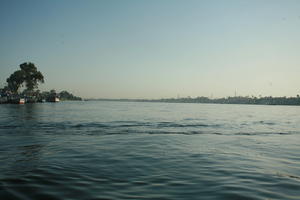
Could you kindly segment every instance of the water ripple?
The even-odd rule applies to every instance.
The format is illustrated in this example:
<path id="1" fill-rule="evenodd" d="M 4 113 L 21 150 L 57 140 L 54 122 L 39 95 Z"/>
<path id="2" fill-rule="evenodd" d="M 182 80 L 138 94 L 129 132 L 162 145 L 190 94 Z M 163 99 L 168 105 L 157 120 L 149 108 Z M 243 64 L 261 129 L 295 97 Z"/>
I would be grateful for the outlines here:
<path id="1" fill-rule="evenodd" d="M 298 118 L 300 107 L 219 105 L 142 103 L 124 102 L 62 102 L 58 104 L 39 104 L 35 106 L 1 106 L 0 119 L 0 200 L 62 199 L 66 200 L 116 199 L 222 199 L 291 200 L 300 199 L 300 155 L 299 138 L 300 122 Z"/>

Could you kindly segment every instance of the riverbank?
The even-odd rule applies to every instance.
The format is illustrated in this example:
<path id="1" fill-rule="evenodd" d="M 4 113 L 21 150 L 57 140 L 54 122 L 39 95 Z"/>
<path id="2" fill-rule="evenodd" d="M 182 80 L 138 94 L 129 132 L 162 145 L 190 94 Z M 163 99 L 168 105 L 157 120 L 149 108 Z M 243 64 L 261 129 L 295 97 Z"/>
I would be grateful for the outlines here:
<path id="1" fill-rule="evenodd" d="M 111 99 L 107 98 L 93 99 L 85 99 L 88 101 L 114 101 L 135 102 L 155 102 L 176 103 L 190 103 L 223 104 L 239 104 L 260 105 L 300 105 L 300 98 L 298 95 L 295 97 L 247 97 L 249 96 L 243 97 L 242 96 L 236 97 L 216 98 L 214 99 L 206 97 L 197 97 L 193 98 L 189 97 L 183 98 L 172 98 L 152 99 Z"/>
<path id="2" fill-rule="evenodd" d="M 53 102 L 66 101 L 70 101 L 68 100 L 75 101 L 80 101 L 83 99 L 80 97 L 75 96 L 67 91 L 63 91 L 57 94 L 55 90 L 51 90 L 50 92 L 46 91 L 39 93 L 41 92 L 36 91 L 29 94 L 24 93 L 14 94 L 7 92 L 2 92 L 0 95 L 0 104 L 15 104 L 34 103 Z"/>
<path id="3" fill-rule="evenodd" d="M 33 103 L 37 103 L 54 102 L 59 102 L 60 100 L 59 98 L 55 97 L 56 98 L 44 99 L 32 99 L 28 98 L 30 99 L 19 97 L 21 98 L 13 98 L 1 97 L 0 100 L 0 104 L 18 104 Z"/>

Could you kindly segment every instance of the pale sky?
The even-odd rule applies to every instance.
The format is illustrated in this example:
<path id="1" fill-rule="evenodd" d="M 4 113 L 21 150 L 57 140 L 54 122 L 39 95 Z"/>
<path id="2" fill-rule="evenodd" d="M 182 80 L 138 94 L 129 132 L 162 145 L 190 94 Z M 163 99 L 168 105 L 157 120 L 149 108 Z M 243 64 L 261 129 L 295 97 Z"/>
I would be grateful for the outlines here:
<path id="1" fill-rule="evenodd" d="M 0 87 L 4 84 L 7 77 L 16 70 L 21 63 L 29 61 L 34 63 L 45 76 L 45 83 L 39 89 L 44 90 L 67 90 L 79 96 L 87 98 L 159 98 L 193 96 L 209 96 L 218 97 L 238 95 L 287 96 L 295 96 L 300 93 L 300 0 L 221 0 L 217 1 L 211 0 L 118 0 L 96 1 L 88 0 L 0 0 Z"/>

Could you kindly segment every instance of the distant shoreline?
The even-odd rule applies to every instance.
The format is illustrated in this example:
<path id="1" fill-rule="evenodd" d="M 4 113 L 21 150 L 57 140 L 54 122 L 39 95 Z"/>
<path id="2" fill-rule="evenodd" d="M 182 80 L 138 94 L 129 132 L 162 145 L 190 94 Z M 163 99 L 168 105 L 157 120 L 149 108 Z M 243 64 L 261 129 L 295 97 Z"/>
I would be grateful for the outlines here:
<path id="1" fill-rule="evenodd" d="M 214 104 L 231 104 L 252 105 L 285 105 L 300 106 L 300 97 L 298 96 L 296 97 L 258 97 L 260 98 L 254 97 L 231 97 L 223 98 L 211 99 L 207 97 L 203 97 L 189 98 L 191 97 L 183 98 L 173 98 L 151 99 L 121 99 L 99 98 L 92 99 L 94 98 L 86 99 L 83 100 L 87 101 L 110 101 L 131 102 L 151 102 L 172 103 L 193 103 Z"/>

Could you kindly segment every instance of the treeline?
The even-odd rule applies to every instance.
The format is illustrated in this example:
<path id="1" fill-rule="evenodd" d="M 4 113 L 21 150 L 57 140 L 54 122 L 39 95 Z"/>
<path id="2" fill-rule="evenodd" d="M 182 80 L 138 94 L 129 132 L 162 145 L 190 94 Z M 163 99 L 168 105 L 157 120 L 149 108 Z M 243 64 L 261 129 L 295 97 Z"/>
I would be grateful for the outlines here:
<path id="1" fill-rule="evenodd" d="M 56 94 L 56 96 L 60 98 L 60 100 L 64 101 L 67 100 L 77 101 L 77 100 L 81 101 L 83 99 L 80 97 L 75 96 L 67 91 L 63 91 L 58 93 L 55 92 L 55 90 L 50 90 L 52 91 L 47 92 L 49 91 L 42 92 L 41 95 L 45 100 L 47 97 L 51 97 L 53 95 L 51 94 Z"/>
<path id="2" fill-rule="evenodd" d="M 56 92 L 55 90 L 46 91 L 40 92 L 42 91 L 36 90 L 34 91 L 29 94 L 25 91 L 17 93 L 13 93 L 5 88 L 0 88 L 0 103 L 4 103 L 11 102 L 11 100 L 16 99 L 23 98 L 25 99 L 27 103 L 33 103 L 40 102 L 53 101 L 54 98 L 58 98 L 62 101 L 80 101 L 83 99 L 80 97 L 75 96 L 67 91 Z"/>
<path id="3" fill-rule="evenodd" d="M 226 104 L 246 104 L 267 105 L 300 105 L 300 98 L 297 94 L 297 97 L 271 97 L 273 96 L 265 97 L 245 97 L 241 96 L 237 97 L 233 97 L 221 98 L 211 99 L 207 97 L 201 97 L 191 98 L 189 97 L 185 98 L 171 98 L 152 100 L 140 100 L 138 101 L 151 102 L 159 102 L 180 103 L 205 103 Z"/>
<path id="4" fill-rule="evenodd" d="M 245 97 L 241 96 L 235 97 L 217 98 L 213 99 L 206 97 L 199 97 L 193 98 L 189 97 L 181 98 L 174 98 L 152 99 L 98 99 L 96 100 L 105 101 L 124 101 L 145 102 L 156 102 L 177 103 L 201 103 L 222 104 L 244 104 L 265 105 L 300 105 L 300 98 L 298 94 L 296 97 L 271 97 L 273 96 L 265 97 L 256 97 L 252 96 L 252 97 L 247 96 Z M 92 99 L 95 100 L 97 99 Z"/>

